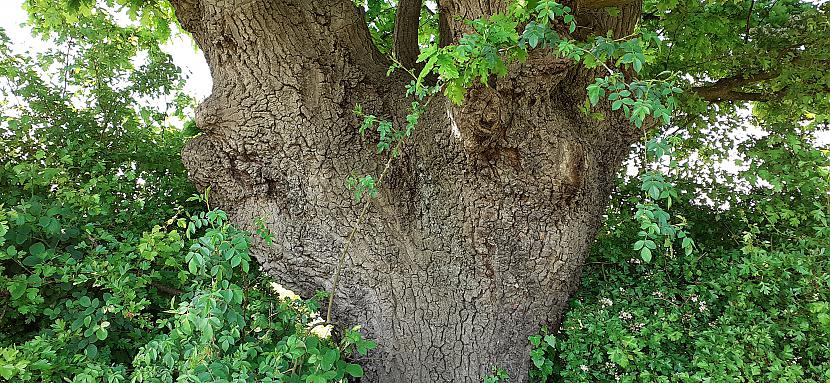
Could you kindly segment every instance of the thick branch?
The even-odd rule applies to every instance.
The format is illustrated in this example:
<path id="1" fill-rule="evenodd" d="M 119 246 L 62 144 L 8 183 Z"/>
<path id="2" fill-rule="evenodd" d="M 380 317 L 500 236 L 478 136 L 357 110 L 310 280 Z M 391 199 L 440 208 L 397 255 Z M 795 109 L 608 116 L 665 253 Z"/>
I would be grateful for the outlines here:
<path id="1" fill-rule="evenodd" d="M 199 8 L 201 4 L 200 0 L 169 0 L 175 12 L 175 14 L 184 29 L 193 32 L 198 25 L 199 19 Z"/>
<path id="2" fill-rule="evenodd" d="M 598 9 L 612 7 L 621 7 L 633 4 L 638 2 L 638 0 L 582 0 L 577 2 L 577 6 L 582 9 Z"/>
<path id="3" fill-rule="evenodd" d="M 577 33 L 574 37 L 580 39 L 584 39 L 591 35 L 604 35 L 608 32 L 611 31 L 614 38 L 622 38 L 631 34 L 639 21 L 642 14 L 642 0 L 583 0 L 577 2 L 574 10 L 577 21 L 578 28 Z M 615 7 L 619 9 L 619 14 L 613 16 L 604 8 Z"/>
<path id="4" fill-rule="evenodd" d="M 298 1 L 294 0 L 245 0 L 245 7 L 228 0 L 171 0 L 177 17 L 186 31 L 191 32 L 198 45 L 204 50 L 209 66 L 216 71 L 219 62 L 245 52 L 244 57 L 259 57 L 272 54 L 282 55 L 286 59 L 307 58 L 316 66 L 325 55 L 330 61 L 345 51 L 359 68 L 365 68 L 369 71 L 384 70 L 387 65 L 373 44 L 367 26 L 361 13 L 351 0 Z M 289 58 L 288 52 L 302 52 L 303 54 Z M 278 50 L 270 53 L 276 43 Z"/>
<path id="5" fill-rule="evenodd" d="M 700 97 L 707 101 L 712 102 L 739 101 L 769 101 L 780 97 L 785 93 L 784 90 L 772 93 L 771 94 L 733 91 L 730 90 L 717 93 L 697 92 Z"/>
<path id="6" fill-rule="evenodd" d="M 741 87 L 772 79 L 776 78 L 781 74 L 777 71 L 771 71 L 769 72 L 760 72 L 746 77 L 739 75 L 731 77 L 723 78 L 711 84 L 692 88 L 692 91 L 696 93 L 703 99 L 710 102 L 733 101 L 767 101 L 781 96 L 786 90 L 782 90 L 772 93 L 758 93 L 737 91 Z"/>
<path id="7" fill-rule="evenodd" d="M 181 295 L 185 293 L 183 291 L 166 285 L 156 282 L 152 282 L 152 286 L 156 288 L 159 291 L 166 294 L 171 295 Z"/>
<path id="8" fill-rule="evenodd" d="M 438 1 L 439 13 L 439 46 L 443 47 L 447 46 L 451 44 L 453 39 L 448 19 L 448 11 L 443 5 L 443 1 Z"/>
<path id="9" fill-rule="evenodd" d="M 394 46 L 393 50 L 396 57 L 405 67 L 410 68 L 414 67 L 419 53 L 418 38 L 418 33 L 422 0 L 402 0 L 398 2 L 394 33 Z"/>

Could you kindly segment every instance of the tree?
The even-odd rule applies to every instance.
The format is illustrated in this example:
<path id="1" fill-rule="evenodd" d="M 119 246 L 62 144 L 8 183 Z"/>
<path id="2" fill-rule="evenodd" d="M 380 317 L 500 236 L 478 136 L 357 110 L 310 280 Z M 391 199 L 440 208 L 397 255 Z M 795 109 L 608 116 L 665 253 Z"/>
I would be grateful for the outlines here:
<path id="1" fill-rule="evenodd" d="M 362 323 L 381 346 L 368 363 L 368 381 L 476 381 L 492 366 L 506 367 L 514 381 L 524 381 L 527 369 L 527 338 L 545 324 L 556 325 L 577 285 L 584 258 L 599 226 L 615 178 L 634 143 L 661 132 L 655 120 L 666 113 L 617 100 L 599 100 L 600 86 L 587 91 L 607 69 L 626 82 L 659 77 L 663 70 L 685 74 L 689 94 L 676 113 L 683 118 L 670 129 L 684 129 L 690 138 L 701 137 L 707 119 L 732 114 L 741 101 L 775 102 L 794 108 L 796 117 L 826 104 L 828 50 L 822 36 L 829 30 L 825 6 L 793 1 L 736 2 L 585 0 L 567 4 L 577 27 L 565 19 L 540 32 L 547 41 L 565 36 L 575 42 L 628 42 L 636 35 L 663 41 L 650 55 L 595 54 L 592 65 L 548 43 L 537 47 L 525 29 L 521 38 L 531 46 L 521 60 L 508 60 L 497 49 L 480 83 L 466 82 L 461 106 L 452 102 L 453 97 L 434 97 L 396 160 L 376 155 L 356 127 L 360 122 L 352 113 L 355 104 L 403 129 L 413 98 L 405 92 L 412 79 L 400 70 L 387 77 L 390 61 L 380 52 L 361 8 L 346 0 L 312 2 L 253 0 L 242 3 L 219 0 L 170 0 L 179 21 L 203 49 L 214 78 L 214 93 L 197 108 L 196 123 L 203 134 L 189 141 L 183 152 L 184 162 L 198 188 L 211 188 L 212 202 L 230 212 L 231 219 L 245 228 L 261 217 L 275 234 L 275 246 L 258 245 L 255 252 L 263 267 L 303 293 L 331 289 L 343 246 L 350 241 L 340 284 L 335 287 L 334 321 L 347 325 Z M 461 44 L 465 36 L 483 32 L 468 20 L 497 24 L 494 14 L 509 14 L 510 2 L 456 0 L 439 3 L 440 45 Z M 397 2 L 392 50 L 404 68 L 430 64 L 417 63 L 419 18 L 423 4 L 418 0 Z M 356 174 L 384 174 L 383 190 L 365 213 L 351 200 L 343 181 Z M 362 226 L 353 240 L 346 237 L 356 224 Z M 521 19 L 512 25 L 521 29 L 532 24 Z M 535 11 L 539 1 L 521 5 Z M 630 116 L 639 114 L 639 123 L 632 125 Z"/>

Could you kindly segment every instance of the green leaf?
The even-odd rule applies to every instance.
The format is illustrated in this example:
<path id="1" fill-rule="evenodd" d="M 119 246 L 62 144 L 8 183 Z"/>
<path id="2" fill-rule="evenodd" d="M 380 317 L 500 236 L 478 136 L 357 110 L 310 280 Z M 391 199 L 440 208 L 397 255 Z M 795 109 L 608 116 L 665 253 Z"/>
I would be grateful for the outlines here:
<path id="1" fill-rule="evenodd" d="M 39 256 L 45 253 L 45 248 L 44 244 L 40 242 L 36 242 L 29 247 L 29 253 L 33 256 Z"/>
<path id="2" fill-rule="evenodd" d="M 103 327 L 99 327 L 96 331 L 95 334 L 97 338 L 97 339 L 102 341 L 106 339 L 108 335 L 108 331 Z"/>
<path id="3" fill-rule="evenodd" d="M 92 359 L 96 358 L 98 354 L 98 350 L 96 345 L 91 343 L 85 348 L 85 353 L 88 357 Z"/>
<path id="4" fill-rule="evenodd" d="M 460 74 L 458 69 L 455 63 L 450 55 L 444 54 L 439 54 L 437 59 L 438 71 L 440 78 L 446 80 L 450 80 L 458 78 Z"/>
<path id="5" fill-rule="evenodd" d="M 23 259 L 22 263 L 26 266 L 30 267 L 34 267 L 42 262 L 42 258 L 39 256 L 34 255 L 30 255 Z"/>
<path id="6" fill-rule="evenodd" d="M 347 373 L 353 377 L 358 378 L 362 377 L 364 374 L 364 372 L 361 366 L 357 364 L 353 364 L 349 363 L 350 364 L 346 364 L 345 369 L 346 373 Z"/>
<path id="7" fill-rule="evenodd" d="M 643 247 L 640 251 L 640 257 L 646 262 L 650 262 L 652 258 L 652 254 L 650 249 L 647 247 Z"/>
<path id="8" fill-rule="evenodd" d="M 338 350 L 334 349 L 330 349 L 322 356 L 321 361 L 321 367 L 325 370 L 329 370 L 340 357 Z"/>
<path id="9" fill-rule="evenodd" d="M 26 281 L 16 281 L 8 284 L 8 290 L 10 293 L 12 299 L 15 300 L 19 299 L 25 294 L 27 287 Z"/>
<path id="10" fill-rule="evenodd" d="M 587 88 L 587 90 L 589 98 L 591 105 L 596 105 L 599 101 L 599 99 L 604 92 L 602 88 L 597 84 L 590 84 Z"/>
<path id="11" fill-rule="evenodd" d="M 457 105 L 461 105 L 467 90 L 456 81 L 451 81 L 446 84 L 444 91 L 445 96 L 452 102 Z"/>
<path id="12" fill-rule="evenodd" d="M 13 365 L 0 364 L 0 377 L 3 377 L 5 380 L 10 381 L 12 377 L 14 377 L 17 373 L 16 374 L 16 369 Z"/>

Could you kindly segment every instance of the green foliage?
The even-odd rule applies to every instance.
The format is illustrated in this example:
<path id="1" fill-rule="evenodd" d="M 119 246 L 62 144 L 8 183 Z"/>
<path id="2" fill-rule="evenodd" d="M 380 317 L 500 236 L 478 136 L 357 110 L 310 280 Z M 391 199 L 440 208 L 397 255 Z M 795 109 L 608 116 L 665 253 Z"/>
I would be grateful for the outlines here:
<path id="1" fill-rule="evenodd" d="M 641 235 L 628 222 L 637 212 L 629 207 L 627 200 L 642 192 L 635 181 L 624 183 L 610 210 L 609 220 L 589 259 L 582 289 L 578 294 L 556 337 L 546 334 L 531 338 L 537 381 L 611 381 L 633 382 L 638 381 L 681 382 L 729 381 L 826 382 L 830 377 L 830 316 L 827 303 L 830 299 L 830 240 L 827 213 L 830 208 L 830 157 L 826 150 L 817 149 L 810 135 L 793 132 L 792 127 L 771 125 L 769 135 L 739 144 L 751 164 L 737 174 L 752 186 L 739 194 L 725 176 L 710 184 L 678 177 L 674 182 L 679 185 L 673 208 L 688 218 L 688 235 L 698 239 L 694 252 L 671 252 L 646 266 L 624 244 Z M 706 189 L 710 204 L 692 202 Z M 728 202 L 729 209 L 716 207 Z"/>
<path id="2" fill-rule="evenodd" d="M 173 315 L 158 321 L 157 335 L 140 349 L 133 359 L 132 382 L 166 382 L 182 379 L 197 381 L 260 381 L 267 382 L 298 381 L 311 382 L 344 381 L 348 377 L 360 377 L 364 373 L 359 365 L 346 362 L 345 358 L 358 354 L 364 355 L 374 344 L 364 340 L 356 327 L 346 331 L 339 343 L 331 338 L 329 326 L 319 324 L 317 300 L 276 299 L 267 278 L 250 270 L 250 258 L 247 251 L 249 234 L 239 231 L 226 223 L 227 218 L 222 211 L 213 210 L 195 215 L 188 221 L 179 219 L 178 226 L 184 229 L 187 238 L 192 238 L 186 256 L 190 285 L 177 307 L 167 312 Z M 201 228 L 207 228 L 196 237 Z"/>
<path id="3" fill-rule="evenodd" d="M 303 300 L 278 288 L 258 270 L 249 254 L 250 234 L 228 224 L 226 213 L 209 207 L 209 191 L 195 198 L 178 155 L 186 138 L 175 122 L 184 120 L 193 102 L 180 92 L 181 74 L 161 48 L 156 26 L 118 26 L 106 10 L 80 1 L 69 5 L 82 10 L 76 14 L 35 1 L 28 3 L 36 31 L 49 36 L 65 50 L 48 50 L 35 59 L 11 52 L 8 39 L 0 32 L 0 113 L 0 356 L 0 380 L 20 382 L 96 382 L 249 381 L 312 382 L 343 381 L 364 375 L 361 367 L 347 360 L 376 347 L 354 327 L 332 336 L 330 326 L 320 322 L 317 299 Z M 273 236 L 261 223 L 258 231 L 268 243 Z"/>
<path id="4" fill-rule="evenodd" d="M 373 42 L 382 54 L 391 54 L 394 34 L 394 29 L 396 9 L 396 2 L 385 0 L 354 0 L 355 5 L 365 9 L 365 20 L 370 32 Z"/>
<path id="5" fill-rule="evenodd" d="M 374 177 L 367 175 L 359 178 L 353 176 L 347 177 L 346 185 L 351 191 L 352 189 L 356 201 L 360 201 L 365 194 L 372 198 L 378 197 L 378 189 Z"/>
<path id="6" fill-rule="evenodd" d="M 501 368 L 493 367 L 491 375 L 486 376 L 482 381 L 484 383 L 490 383 L 505 382 L 509 381 L 509 376 L 506 370 Z"/>
<path id="7" fill-rule="evenodd" d="M 369 29 L 373 43 L 383 55 L 391 55 L 392 51 L 394 32 L 395 19 L 397 11 L 397 1 L 383 0 L 353 0 L 354 4 L 365 11 L 364 18 Z M 435 1 L 424 1 L 422 7 L 420 16 L 419 39 L 419 44 L 424 45 L 429 45 L 434 43 L 438 43 L 438 13 L 432 10 L 437 7 Z"/>

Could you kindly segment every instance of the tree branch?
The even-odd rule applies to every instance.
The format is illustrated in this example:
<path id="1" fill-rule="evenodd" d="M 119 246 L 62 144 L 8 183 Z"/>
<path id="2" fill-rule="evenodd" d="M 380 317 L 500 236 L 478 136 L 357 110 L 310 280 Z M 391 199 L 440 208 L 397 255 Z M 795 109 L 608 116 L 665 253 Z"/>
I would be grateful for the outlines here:
<path id="1" fill-rule="evenodd" d="M 574 10 L 578 25 L 582 27 L 575 36 L 578 39 L 583 39 L 588 37 L 593 34 L 600 35 L 604 35 L 608 32 L 611 31 L 614 38 L 619 38 L 630 35 L 634 30 L 636 25 L 639 21 L 643 11 L 643 0 L 577 0 Z M 619 9 L 619 13 L 613 16 L 604 8 L 615 7 Z"/>
<path id="2" fill-rule="evenodd" d="M 151 285 L 161 292 L 170 295 L 180 295 L 184 293 L 184 292 L 178 289 L 156 282 L 151 282 Z"/>
<path id="3" fill-rule="evenodd" d="M 448 10 L 442 6 L 443 1 L 439 0 L 438 2 L 439 26 L 439 46 L 444 47 L 450 45 L 453 39 L 448 19 Z"/>
<path id="4" fill-rule="evenodd" d="M 416 60 L 419 54 L 418 38 L 418 34 L 420 18 L 420 13 L 422 6 L 422 0 L 400 0 L 397 7 L 394 34 L 394 41 L 393 52 L 398 61 L 408 68 L 412 68 L 416 65 Z"/>
<path id="5" fill-rule="evenodd" d="M 741 87 L 776 78 L 781 74 L 777 71 L 771 71 L 767 72 L 760 72 L 746 77 L 739 75 L 720 79 L 714 83 L 702 86 L 692 88 L 692 91 L 705 100 L 711 102 L 734 101 L 767 101 L 781 96 L 786 92 L 785 89 L 772 93 L 762 93 L 744 92 L 736 90 Z"/>
<path id="6" fill-rule="evenodd" d="M 175 15 L 178 19 L 184 29 L 193 32 L 193 29 L 197 27 L 198 23 L 198 9 L 200 8 L 201 4 L 199 0 L 169 0 L 169 2 L 172 6 L 175 12 Z"/>
<path id="7" fill-rule="evenodd" d="M 612 7 L 621 7 L 633 4 L 638 2 L 640 0 L 582 0 L 577 2 L 578 7 L 582 9 L 598 9 Z"/>

